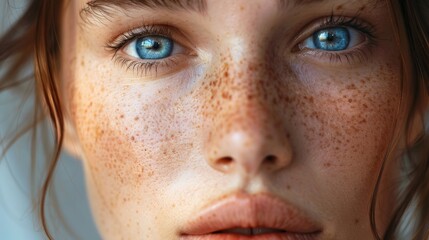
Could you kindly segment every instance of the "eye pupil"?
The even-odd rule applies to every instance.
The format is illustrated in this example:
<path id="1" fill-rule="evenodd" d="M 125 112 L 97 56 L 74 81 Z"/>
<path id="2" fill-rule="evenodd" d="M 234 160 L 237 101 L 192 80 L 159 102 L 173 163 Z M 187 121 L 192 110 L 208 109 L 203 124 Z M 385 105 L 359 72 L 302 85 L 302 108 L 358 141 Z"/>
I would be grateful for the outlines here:
<path id="1" fill-rule="evenodd" d="M 149 39 L 147 38 L 143 40 L 141 45 L 145 48 L 148 49 L 155 49 L 155 50 L 159 49 L 160 45 L 159 42 L 158 42 L 153 39 Z"/>
<path id="2" fill-rule="evenodd" d="M 158 50 L 160 48 L 160 44 L 158 42 L 154 42 L 153 45 L 153 47 L 152 48 L 156 50 Z"/>
<path id="3" fill-rule="evenodd" d="M 336 28 L 331 28 L 323 29 L 314 33 L 313 38 L 313 42 L 315 47 L 318 49 L 330 51 L 340 51 L 346 49 L 349 45 L 350 41 L 350 37 L 348 29 L 343 27 L 334 27 Z"/>
<path id="4" fill-rule="evenodd" d="M 173 50 L 174 44 L 172 40 L 166 37 L 160 36 L 148 36 L 141 38 L 137 39 L 136 46 L 136 51 L 138 55 L 141 59 L 162 59 L 170 56 Z"/>

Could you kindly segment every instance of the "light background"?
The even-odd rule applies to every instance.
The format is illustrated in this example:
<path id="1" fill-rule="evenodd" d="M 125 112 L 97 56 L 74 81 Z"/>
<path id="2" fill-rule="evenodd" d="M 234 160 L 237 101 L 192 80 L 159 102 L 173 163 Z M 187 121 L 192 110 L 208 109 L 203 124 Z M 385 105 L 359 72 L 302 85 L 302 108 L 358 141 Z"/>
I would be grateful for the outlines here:
<path id="1" fill-rule="evenodd" d="M 38 221 L 38 214 L 31 199 L 31 189 L 29 185 L 30 173 L 30 134 L 26 134 L 0 161 L 0 240 L 33 240 L 46 239 Z M 96 240 L 100 238 L 97 233 L 95 226 L 91 217 L 84 185 L 84 180 L 81 163 L 64 153 L 59 162 L 56 173 L 55 182 L 59 200 L 59 208 L 63 210 L 64 217 L 75 235 L 68 234 L 59 220 L 52 217 L 54 223 L 53 230 L 55 239 L 63 240 L 72 239 Z M 0 92 L 0 152 L 4 145 L 1 140 L 20 127 L 19 123 L 27 117 L 23 115 L 31 106 L 31 96 L 25 104 L 21 104 L 25 91 L 25 87 L 22 92 Z M 13 22 L 26 7 L 26 0 L 0 0 L 0 33 L 3 34 L 6 29 L 10 27 Z M 36 174 L 43 172 L 40 166 L 36 167 Z M 39 148 L 43 147 L 41 139 L 36 141 Z M 52 203 L 48 202 L 47 207 L 52 208 Z M 2 68 L 0 64 L 0 77 L 2 74 Z"/>

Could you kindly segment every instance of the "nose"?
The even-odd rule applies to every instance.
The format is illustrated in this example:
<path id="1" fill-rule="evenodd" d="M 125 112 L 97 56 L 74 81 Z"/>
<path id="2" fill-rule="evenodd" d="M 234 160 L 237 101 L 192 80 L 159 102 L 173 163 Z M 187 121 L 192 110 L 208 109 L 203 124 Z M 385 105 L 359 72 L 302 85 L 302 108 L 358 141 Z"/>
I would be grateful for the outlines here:
<path id="1" fill-rule="evenodd" d="M 214 92 L 221 92 L 216 96 L 212 96 L 212 101 L 217 103 L 217 111 L 213 111 L 211 123 L 207 130 L 207 138 L 205 145 L 206 160 L 212 168 L 226 174 L 240 174 L 250 176 L 273 173 L 287 167 L 292 161 L 293 152 L 282 114 L 285 106 L 277 106 L 275 98 L 276 92 L 285 89 L 278 89 L 274 84 L 270 87 L 273 79 L 264 79 L 264 74 L 259 73 L 245 74 L 234 74 L 231 70 L 228 74 L 220 74 L 220 76 L 229 76 L 228 79 L 219 80 L 221 83 L 211 86 L 219 88 Z"/>
<path id="2" fill-rule="evenodd" d="M 218 134 L 214 133 L 212 137 L 215 144 L 211 146 L 211 150 L 207 159 L 210 166 L 216 170 L 225 173 L 238 173 L 251 176 L 264 172 L 267 173 L 284 168 L 290 164 L 292 157 L 292 150 L 288 142 L 282 141 L 278 138 L 263 132 L 256 129 L 236 129 L 223 134 Z"/>

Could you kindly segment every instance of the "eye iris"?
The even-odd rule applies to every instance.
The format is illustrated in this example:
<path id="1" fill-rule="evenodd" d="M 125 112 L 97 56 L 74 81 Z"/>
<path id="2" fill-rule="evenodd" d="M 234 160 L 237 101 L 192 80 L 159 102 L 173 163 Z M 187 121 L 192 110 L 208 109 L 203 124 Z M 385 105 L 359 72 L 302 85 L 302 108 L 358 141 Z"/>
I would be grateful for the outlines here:
<path id="1" fill-rule="evenodd" d="M 136 51 L 138 55 L 141 59 L 162 59 L 170 56 L 173 50 L 174 45 L 172 40 L 169 39 L 165 37 L 157 36 L 149 36 L 137 39 L 136 44 Z"/>
<path id="2" fill-rule="evenodd" d="M 349 32 L 346 28 L 340 27 L 336 27 L 338 28 L 330 28 L 321 30 L 314 33 L 313 38 L 313 42 L 315 47 L 319 49 L 331 51 L 340 51 L 345 49 L 349 46 L 350 42 L 350 37 Z"/>

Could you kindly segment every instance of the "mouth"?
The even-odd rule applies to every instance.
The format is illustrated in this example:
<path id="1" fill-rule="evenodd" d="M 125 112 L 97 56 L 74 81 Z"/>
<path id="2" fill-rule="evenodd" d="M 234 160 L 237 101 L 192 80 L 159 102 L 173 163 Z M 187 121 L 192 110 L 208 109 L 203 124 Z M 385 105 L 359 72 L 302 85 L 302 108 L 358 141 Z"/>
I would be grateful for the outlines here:
<path id="1" fill-rule="evenodd" d="M 256 240 L 318 240 L 321 232 L 321 227 L 308 217 L 301 211 L 287 203 L 277 198 L 263 194 L 255 195 L 237 194 L 216 202 L 204 209 L 186 224 L 181 233 L 180 240 L 216 240 L 220 239 L 241 240 L 245 240 L 249 239 Z"/>
<path id="2" fill-rule="evenodd" d="M 233 228 L 231 229 L 223 230 L 215 232 L 213 233 L 216 234 L 229 234 L 244 235 L 248 236 L 257 235 L 267 234 L 278 233 L 282 233 L 286 232 L 286 231 L 278 229 L 268 228 Z"/>

